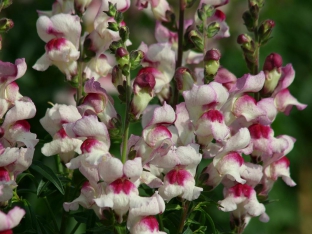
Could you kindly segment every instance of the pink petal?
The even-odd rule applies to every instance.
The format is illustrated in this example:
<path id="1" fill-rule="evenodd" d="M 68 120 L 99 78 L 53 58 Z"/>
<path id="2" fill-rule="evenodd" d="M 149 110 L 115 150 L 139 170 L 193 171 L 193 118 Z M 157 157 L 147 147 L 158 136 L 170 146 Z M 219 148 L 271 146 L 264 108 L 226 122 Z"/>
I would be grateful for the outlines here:
<path id="1" fill-rule="evenodd" d="M 22 209 L 16 206 L 7 213 L 9 214 L 6 214 L 2 212 L 0 212 L 0 231 L 3 231 L 14 228 L 15 227 L 18 225 L 25 214 L 25 211 Z"/>

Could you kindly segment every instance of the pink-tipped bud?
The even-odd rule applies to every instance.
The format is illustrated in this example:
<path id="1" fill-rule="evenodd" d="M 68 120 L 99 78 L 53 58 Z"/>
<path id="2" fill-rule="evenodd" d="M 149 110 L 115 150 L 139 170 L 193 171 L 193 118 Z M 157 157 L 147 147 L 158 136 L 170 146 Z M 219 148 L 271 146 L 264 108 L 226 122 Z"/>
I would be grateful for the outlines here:
<path id="1" fill-rule="evenodd" d="M 263 68 L 265 72 L 265 83 L 263 88 L 261 92 L 263 96 L 268 96 L 272 94 L 277 86 L 282 74 L 281 75 L 281 70 L 282 62 L 283 64 L 282 58 L 279 54 L 275 53 L 271 53 L 268 57 L 267 55 Z"/>
<path id="2" fill-rule="evenodd" d="M 251 42 L 251 40 L 250 36 L 249 36 L 246 34 L 242 34 L 238 36 L 237 41 L 238 44 L 245 44 Z"/>
<path id="3" fill-rule="evenodd" d="M 181 91 L 190 90 L 195 81 L 195 79 L 193 75 L 189 69 L 184 67 L 179 67 L 176 71 L 174 75 L 174 79 L 176 80 L 178 90 Z"/>
<path id="4" fill-rule="evenodd" d="M 208 50 L 205 55 L 204 60 L 204 61 L 208 61 L 212 60 L 216 61 L 220 60 L 221 56 L 221 54 L 219 50 L 214 48 L 209 50 Z"/>
<path id="5" fill-rule="evenodd" d="M 271 54 L 267 56 L 264 64 L 263 69 L 265 71 L 271 71 L 275 68 L 278 69 L 282 66 L 283 62 L 282 58 L 279 54 L 275 53 L 271 53 Z"/>
<path id="6" fill-rule="evenodd" d="M 11 19 L 3 18 L 1 19 L 0 20 L 0 33 L 8 32 L 12 27 L 13 29 L 14 23 Z"/>
<path id="7" fill-rule="evenodd" d="M 123 67 L 124 65 L 129 64 L 129 53 L 125 48 L 121 47 L 119 47 L 116 51 L 115 56 L 116 54 L 116 58 L 118 62 L 118 64 L 119 64 Z"/>
<path id="8" fill-rule="evenodd" d="M 143 73 L 136 77 L 133 84 L 134 88 L 134 92 L 136 89 L 136 87 L 140 87 L 140 89 L 146 89 L 151 91 L 155 86 L 156 83 L 155 78 L 152 74 L 148 73 Z"/>
<path id="9" fill-rule="evenodd" d="M 116 56 L 120 57 L 120 58 L 125 56 L 129 54 L 127 50 L 125 48 L 121 47 L 117 49 L 116 52 Z"/>
<path id="10" fill-rule="evenodd" d="M 134 119 L 139 119 L 142 113 L 143 112 L 154 95 L 154 89 L 156 82 L 155 78 L 152 73 L 147 73 L 143 72 L 136 77 L 133 84 L 134 95 L 132 100 L 131 103 L 131 113 Z"/>

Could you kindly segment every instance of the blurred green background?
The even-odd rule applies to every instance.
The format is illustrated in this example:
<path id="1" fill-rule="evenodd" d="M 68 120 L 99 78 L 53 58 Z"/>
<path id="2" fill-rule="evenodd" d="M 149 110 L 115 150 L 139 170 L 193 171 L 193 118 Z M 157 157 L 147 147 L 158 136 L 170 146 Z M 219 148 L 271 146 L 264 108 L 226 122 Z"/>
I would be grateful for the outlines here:
<path id="1" fill-rule="evenodd" d="M 261 49 L 261 67 L 266 56 L 273 52 L 281 54 L 283 58 L 284 64 L 292 63 L 296 73 L 296 79 L 290 87 L 291 93 L 301 102 L 309 105 L 305 110 L 300 112 L 294 108 L 289 116 L 279 114 L 273 125 L 275 132 L 275 136 L 285 134 L 295 137 L 297 141 L 294 148 L 288 156 L 291 162 L 291 176 L 298 183 L 296 187 L 290 188 L 280 179 L 275 185 L 270 194 L 270 198 L 279 200 L 266 206 L 267 212 L 271 219 L 268 223 L 264 224 L 254 218 L 248 226 L 245 233 L 263 234 L 270 233 L 280 233 L 293 234 L 298 233 L 307 234 L 312 233 L 312 140 L 312 113 L 311 109 L 312 101 L 312 1 L 302 0 L 267 0 L 261 15 L 261 20 L 268 19 L 274 20 L 276 24 L 273 34 L 273 39 Z M 3 48 L 0 52 L 0 57 L 2 61 L 14 62 L 15 58 L 25 58 L 28 68 L 25 76 L 17 81 L 22 95 L 30 97 L 37 106 L 37 116 L 30 121 L 33 132 L 37 134 L 39 139 L 45 138 L 47 134 L 39 123 L 39 119 L 43 117 L 47 108 L 50 107 L 48 101 L 55 102 L 54 96 L 56 91 L 67 87 L 63 76 L 55 67 L 50 67 L 46 72 L 38 72 L 31 68 L 36 61 L 44 52 L 44 43 L 38 36 L 36 30 L 36 21 L 38 17 L 36 10 L 50 10 L 53 0 L 14 0 L 14 4 L 0 13 L 2 17 L 11 18 L 14 22 L 14 28 L 7 33 L 3 35 Z M 248 72 L 243 60 L 242 54 L 239 47 L 236 43 L 236 39 L 239 34 L 247 32 L 240 17 L 247 8 L 247 0 L 231 0 L 230 4 L 224 8 L 230 28 L 231 37 L 221 40 L 218 46 L 222 53 L 221 64 L 239 77 Z M 129 25 L 133 44 L 130 49 L 136 49 L 142 39 L 149 44 L 155 41 L 153 29 L 154 21 L 143 13 L 139 13 L 134 8 L 126 12 L 126 21 Z M 222 212 L 212 207 L 211 213 L 219 230 L 229 230 L 228 214 Z M 54 159 L 50 158 L 45 158 L 39 153 L 42 145 L 38 144 L 38 149 L 35 158 L 53 165 Z M 40 202 L 32 198 L 32 202 L 39 213 L 45 211 Z M 221 199 L 221 192 L 219 188 L 213 196 L 217 199 Z M 169 0 L 173 5 L 178 4 L 176 0 Z M 128 17 L 133 22 L 127 21 Z"/>

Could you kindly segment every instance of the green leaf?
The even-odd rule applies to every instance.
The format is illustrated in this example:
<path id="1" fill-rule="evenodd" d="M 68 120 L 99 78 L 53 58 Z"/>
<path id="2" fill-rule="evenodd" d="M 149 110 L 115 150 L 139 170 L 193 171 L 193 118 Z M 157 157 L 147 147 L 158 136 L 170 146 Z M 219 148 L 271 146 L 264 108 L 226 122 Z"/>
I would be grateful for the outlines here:
<path id="1" fill-rule="evenodd" d="M 215 227 L 214 223 L 211 217 L 206 211 L 201 208 L 198 208 L 197 210 L 202 212 L 202 214 L 204 214 L 206 218 L 209 222 L 213 230 L 213 233 L 215 234 L 219 233 L 218 232 Z"/>
<path id="2" fill-rule="evenodd" d="M 40 226 L 39 226 L 37 218 L 35 213 L 31 205 L 27 200 L 23 199 L 22 202 L 23 203 L 18 205 L 26 211 L 24 219 L 21 221 L 26 224 L 22 226 L 26 230 L 21 233 L 42 233 Z"/>
<path id="3" fill-rule="evenodd" d="M 185 234 L 193 234 L 193 231 L 189 228 L 191 227 L 187 227 L 187 229 L 182 233 Z"/>
<path id="4" fill-rule="evenodd" d="M 28 177 L 32 180 L 34 180 L 34 176 L 32 174 L 28 173 L 22 173 L 18 175 L 16 181 L 17 184 L 21 183 L 20 182 L 24 177 Z"/>
<path id="5" fill-rule="evenodd" d="M 65 193 L 64 189 L 60 180 L 54 172 L 47 166 L 42 163 L 43 162 L 37 161 L 33 161 L 33 162 L 30 168 L 34 170 L 40 174 L 49 181 L 53 184 L 55 185 L 55 186 L 63 196 Z"/>
<path id="6" fill-rule="evenodd" d="M 37 218 L 37 219 L 42 231 L 42 233 L 47 234 L 54 234 L 58 233 L 58 231 L 52 228 L 50 224 L 49 223 L 48 221 L 47 223 L 47 219 L 43 217 L 38 215 Z"/>
<path id="7" fill-rule="evenodd" d="M 56 191 L 53 185 L 53 188 L 50 181 L 47 181 L 41 180 L 38 186 L 37 191 L 37 196 L 40 197 L 44 197 L 49 195 L 55 192 Z"/>
<path id="8" fill-rule="evenodd" d="M 181 210 L 182 209 L 181 205 L 177 204 L 167 204 L 166 207 L 166 212 L 169 211 Z"/>
<path id="9" fill-rule="evenodd" d="M 193 232 L 194 233 L 198 233 L 205 234 L 207 229 L 207 226 L 200 226 L 198 229 Z"/>

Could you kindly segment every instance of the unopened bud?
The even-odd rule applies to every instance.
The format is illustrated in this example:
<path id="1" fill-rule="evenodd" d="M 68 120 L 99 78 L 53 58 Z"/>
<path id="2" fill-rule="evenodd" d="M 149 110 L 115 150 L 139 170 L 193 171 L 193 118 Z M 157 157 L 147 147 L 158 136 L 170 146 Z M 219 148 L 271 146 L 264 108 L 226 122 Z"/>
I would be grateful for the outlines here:
<path id="1" fill-rule="evenodd" d="M 129 28 L 126 26 L 122 26 L 121 28 L 120 26 L 119 33 L 121 38 L 123 42 L 126 42 L 129 38 Z"/>
<path id="2" fill-rule="evenodd" d="M 217 73 L 220 66 L 220 64 L 219 60 L 221 57 L 221 56 L 220 52 L 216 49 L 212 49 L 208 51 L 207 51 L 205 56 L 204 59 L 204 73 L 205 83 L 208 83 L 213 80 L 214 77 Z"/>
<path id="3" fill-rule="evenodd" d="M 0 34 L 0 51 L 2 48 L 2 36 Z"/>
<path id="4" fill-rule="evenodd" d="M 191 30 L 189 34 L 189 38 L 190 40 L 193 44 L 199 51 L 203 51 L 204 49 L 204 45 L 202 36 L 195 30 Z"/>
<path id="5" fill-rule="evenodd" d="M 123 67 L 125 65 L 129 63 L 129 54 L 127 50 L 123 47 L 121 47 L 117 49 L 115 54 L 117 62 Z"/>
<path id="6" fill-rule="evenodd" d="M 197 0 L 185 0 L 185 7 L 187 8 L 191 8 L 193 5 Z"/>
<path id="7" fill-rule="evenodd" d="M 251 13 L 250 11 L 245 11 L 247 12 L 244 12 L 242 17 L 244 21 L 244 23 L 248 31 L 254 31 L 255 27 L 256 19 Z"/>
<path id="8" fill-rule="evenodd" d="M 207 33 L 207 37 L 209 38 L 213 38 L 220 30 L 220 24 L 218 22 L 214 22 L 208 25 L 206 33 Z"/>
<path id="9" fill-rule="evenodd" d="M 119 24 L 115 22 L 108 22 L 108 29 L 116 32 L 119 30 Z"/>
<path id="10" fill-rule="evenodd" d="M 112 17 L 116 17 L 115 16 L 117 12 L 117 9 L 116 4 L 111 4 L 113 3 L 109 2 L 108 1 L 109 7 L 108 11 L 104 11 L 104 14 L 105 12 L 108 16 Z"/>
<path id="11" fill-rule="evenodd" d="M 238 36 L 237 41 L 238 44 L 243 44 L 248 43 L 252 41 L 252 38 L 248 35 L 246 34 L 242 34 Z"/>
<path id="12" fill-rule="evenodd" d="M 120 40 L 118 41 L 113 41 L 109 47 L 109 48 L 111 52 L 111 53 L 115 54 L 117 49 L 123 46 L 123 42 Z"/>
<path id="13" fill-rule="evenodd" d="M 117 65 L 113 67 L 112 72 L 112 82 L 117 89 L 118 84 L 119 85 L 122 85 L 123 83 L 122 71 L 121 70 L 118 65 Z"/>
<path id="14" fill-rule="evenodd" d="M 114 17 L 115 21 L 119 24 L 123 21 L 124 17 L 123 18 L 123 13 L 119 11 L 117 11 Z"/>
<path id="15" fill-rule="evenodd" d="M 259 7 L 257 8 L 262 8 L 264 5 L 264 0 L 248 0 L 249 9 L 255 6 Z"/>
<path id="16" fill-rule="evenodd" d="M 133 84 L 134 95 L 132 100 L 131 103 L 131 113 L 133 118 L 135 119 L 139 119 L 142 112 L 143 112 L 154 95 L 153 89 L 154 89 L 156 83 L 155 78 L 151 73 L 147 73 L 143 72 L 136 77 Z"/>
<path id="17" fill-rule="evenodd" d="M 282 66 L 283 62 L 282 58 L 279 54 L 275 53 L 271 53 L 271 54 L 267 56 L 265 61 L 264 63 L 263 70 L 266 71 L 270 71 L 274 69 L 274 68 L 278 69 Z"/>
<path id="18" fill-rule="evenodd" d="M 275 22 L 272 20 L 268 19 L 263 22 L 262 23 L 259 28 L 258 31 L 259 38 L 259 42 L 263 45 L 270 39 L 273 29 L 275 26 Z"/>
<path id="19" fill-rule="evenodd" d="M 118 118 L 114 117 L 110 120 L 110 126 L 112 126 L 113 127 L 108 130 L 109 131 L 109 135 L 111 139 L 121 139 L 122 137 L 122 125 L 121 121 L 120 116 L 118 116 L 116 117 Z"/>
<path id="20" fill-rule="evenodd" d="M 201 21 L 205 21 L 205 20 L 213 15 L 215 11 L 215 8 L 213 6 L 205 4 L 202 4 L 201 8 L 197 10 L 197 14 L 199 18 Z"/>
<path id="21" fill-rule="evenodd" d="M 13 0 L 0 0 L 0 12 L 1 10 L 6 8 L 12 4 Z"/>
<path id="22" fill-rule="evenodd" d="M 268 56 L 267 57 L 264 64 L 263 69 L 265 72 L 265 81 L 264 86 L 261 92 L 263 96 L 270 96 L 274 91 L 280 79 L 282 74 L 281 75 L 282 58 L 279 54 L 273 53 Z"/>
<path id="23" fill-rule="evenodd" d="M 214 48 L 215 49 L 211 49 L 206 52 L 204 59 L 204 61 L 208 61 L 213 60 L 217 61 L 220 60 L 221 56 L 221 54 L 219 50 Z"/>
<path id="24" fill-rule="evenodd" d="M 249 53 L 253 53 L 255 50 L 255 45 L 252 39 L 249 35 L 245 34 L 242 34 L 238 36 L 237 40 L 238 44 L 240 44 L 242 49 L 243 49 L 244 54 Z"/>
<path id="25" fill-rule="evenodd" d="M 179 67 L 175 72 L 174 76 L 175 82 L 176 80 L 178 90 L 181 91 L 190 90 L 192 87 L 195 81 L 195 79 L 193 75 L 189 69 L 185 67 Z"/>
<path id="26" fill-rule="evenodd" d="M 131 51 L 130 53 L 130 57 L 131 69 L 135 69 L 140 66 L 142 60 L 144 56 L 144 55 L 143 51 L 139 50 L 134 50 L 136 51 Z"/>
<path id="27" fill-rule="evenodd" d="M 1 19 L 0 20 L 0 33 L 8 32 L 12 27 L 13 29 L 14 23 L 11 19 L 3 18 Z"/>

